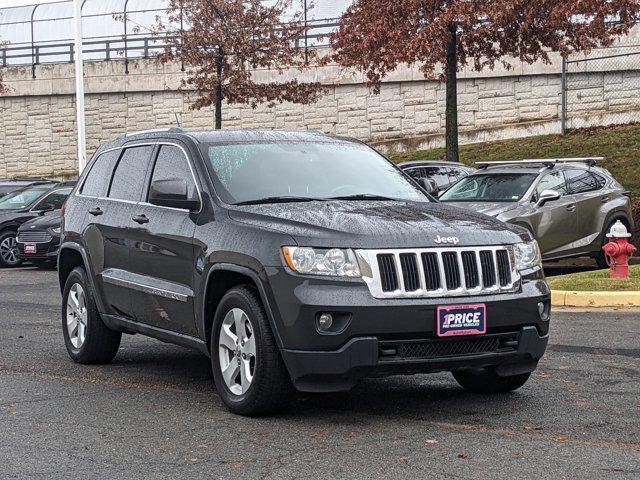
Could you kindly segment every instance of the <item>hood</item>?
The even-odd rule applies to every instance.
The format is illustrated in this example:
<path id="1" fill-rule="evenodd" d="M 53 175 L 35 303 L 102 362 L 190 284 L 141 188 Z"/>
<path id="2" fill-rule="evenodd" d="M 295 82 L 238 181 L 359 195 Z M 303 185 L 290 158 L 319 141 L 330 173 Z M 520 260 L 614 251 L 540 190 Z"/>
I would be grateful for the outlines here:
<path id="1" fill-rule="evenodd" d="M 0 210 L 0 227 L 4 223 L 16 220 L 28 215 L 30 215 L 21 210 Z"/>
<path id="2" fill-rule="evenodd" d="M 496 217 L 501 214 L 517 208 L 520 205 L 516 202 L 442 202 L 447 205 L 470 210 L 494 217 Z"/>
<path id="3" fill-rule="evenodd" d="M 59 212 L 53 212 L 37 217 L 24 223 L 24 224 L 20 226 L 19 230 L 47 230 L 48 228 L 60 226 L 61 224 L 61 216 Z"/>
<path id="4" fill-rule="evenodd" d="M 299 245 L 322 247 L 383 248 L 411 248 L 447 246 L 436 242 L 437 237 L 458 237 L 458 246 L 493 245 L 516 243 L 529 238 L 518 229 L 485 215 L 438 203 L 387 201 L 318 201 L 314 202 L 234 206 L 229 215 L 232 220 L 291 235 Z"/>

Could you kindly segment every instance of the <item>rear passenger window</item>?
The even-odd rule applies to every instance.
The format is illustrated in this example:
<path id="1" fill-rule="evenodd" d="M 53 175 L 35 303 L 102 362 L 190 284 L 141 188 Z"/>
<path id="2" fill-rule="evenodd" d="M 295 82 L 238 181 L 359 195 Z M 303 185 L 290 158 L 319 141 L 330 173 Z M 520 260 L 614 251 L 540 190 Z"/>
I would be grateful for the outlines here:
<path id="1" fill-rule="evenodd" d="M 94 162 L 81 188 L 80 193 L 84 195 L 96 197 L 106 197 L 112 172 L 121 151 L 120 149 L 108 152 L 100 155 Z"/>
<path id="2" fill-rule="evenodd" d="M 153 146 L 144 146 L 142 147 L 132 147 L 125 149 L 113 175 L 109 194 L 109 198 L 132 201 L 140 201 L 144 187 L 151 154 Z"/>
<path id="3" fill-rule="evenodd" d="M 177 179 L 181 179 L 186 182 L 189 198 L 197 198 L 196 187 L 194 179 L 187 159 L 183 151 L 179 147 L 168 145 L 163 145 L 160 149 L 155 165 L 151 180 L 151 182 L 160 180 Z"/>
<path id="4" fill-rule="evenodd" d="M 573 170 L 569 170 L 565 173 L 567 180 L 567 186 L 570 193 L 575 194 L 588 192 L 598 190 L 603 186 L 590 171 L 575 169 Z"/>

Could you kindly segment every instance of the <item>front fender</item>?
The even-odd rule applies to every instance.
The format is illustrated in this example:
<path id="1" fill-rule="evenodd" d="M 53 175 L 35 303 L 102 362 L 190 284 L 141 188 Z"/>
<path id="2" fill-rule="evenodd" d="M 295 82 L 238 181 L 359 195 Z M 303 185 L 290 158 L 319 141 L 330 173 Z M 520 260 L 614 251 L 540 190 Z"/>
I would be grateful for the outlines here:
<path id="1" fill-rule="evenodd" d="M 66 277 L 63 278 L 66 272 L 64 265 L 64 258 L 66 252 L 73 251 L 80 254 L 83 266 L 86 270 L 90 289 L 99 312 L 104 312 L 102 298 L 98 295 L 94 280 L 94 274 L 86 250 L 79 244 L 72 242 L 63 242 L 60 247 L 57 260 L 59 282 L 61 293 L 63 292 L 66 280 Z"/>
<path id="2" fill-rule="evenodd" d="M 205 342 L 209 342 L 206 336 L 206 313 L 207 294 L 211 277 L 217 272 L 226 271 L 238 273 L 247 276 L 253 281 L 257 288 L 267 315 L 274 337 L 279 348 L 283 348 L 283 344 L 276 319 L 277 312 L 274 309 L 275 303 L 272 292 L 268 285 L 268 277 L 267 272 L 263 268 L 256 270 L 246 266 L 235 264 L 222 262 L 213 264 L 204 272 L 205 279 L 201 291 L 199 305 L 199 314 L 197 320 L 197 329 L 204 337 Z"/>

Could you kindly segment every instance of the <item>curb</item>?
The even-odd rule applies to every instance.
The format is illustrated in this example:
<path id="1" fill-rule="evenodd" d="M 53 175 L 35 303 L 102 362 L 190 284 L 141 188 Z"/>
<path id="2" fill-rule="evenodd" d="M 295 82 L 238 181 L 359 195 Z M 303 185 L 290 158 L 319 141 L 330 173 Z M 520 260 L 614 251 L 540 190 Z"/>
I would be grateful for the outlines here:
<path id="1" fill-rule="evenodd" d="M 552 290 L 551 295 L 551 305 L 557 307 L 640 307 L 640 292 L 599 292 L 577 291 L 562 291 Z"/>

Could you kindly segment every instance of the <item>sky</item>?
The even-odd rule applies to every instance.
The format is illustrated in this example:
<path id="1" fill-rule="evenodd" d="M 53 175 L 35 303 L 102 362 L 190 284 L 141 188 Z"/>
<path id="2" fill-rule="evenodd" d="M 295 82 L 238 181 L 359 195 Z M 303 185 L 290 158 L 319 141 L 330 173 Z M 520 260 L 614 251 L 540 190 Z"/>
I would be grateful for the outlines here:
<path id="1" fill-rule="evenodd" d="M 0 0 L 0 8 L 5 7 L 19 6 L 26 5 L 30 5 L 38 3 L 52 3 L 58 0 Z"/>

